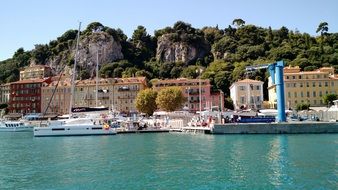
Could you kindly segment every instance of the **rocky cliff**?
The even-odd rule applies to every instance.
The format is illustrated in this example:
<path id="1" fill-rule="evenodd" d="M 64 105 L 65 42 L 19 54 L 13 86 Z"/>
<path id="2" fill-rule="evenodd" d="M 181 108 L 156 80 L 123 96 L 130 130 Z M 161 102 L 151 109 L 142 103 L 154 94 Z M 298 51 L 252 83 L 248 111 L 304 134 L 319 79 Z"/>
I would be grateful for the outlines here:
<path id="1" fill-rule="evenodd" d="M 156 58 L 158 61 L 167 62 L 178 62 L 180 61 L 184 63 L 188 63 L 199 58 L 203 58 L 207 53 L 208 51 L 206 45 L 206 44 L 193 45 L 186 42 L 179 41 L 175 41 L 171 40 L 170 34 L 165 34 L 160 37 L 159 38 L 157 43 Z"/>
<path id="2" fill-rule="evenodd" d="M 88 71 L 91 76 L 94 76 L 95 68 L 97 60 L 97 53 L 99 58 L 99 65 L 121 59 L 123 59 L 123 55 L 121 51 L 122 49 L 121 44 L 112 37 L 112 36 L 105 32 L 96 32 L 98 33 L 93 33 L 87 36 L 84 36 L 80 39 L 78 53 L 78 61 L 77 63 L 79 67 L 84 68 Z M 53 57 L 46 63 L 57 71 L 59 71 L 63 65 L 67 64 L 66 69 L 66 73 L 70 71 L 69 62 L 74 61 L 75 45 L 68 50 L 63 52 L 58 55 Z"/>

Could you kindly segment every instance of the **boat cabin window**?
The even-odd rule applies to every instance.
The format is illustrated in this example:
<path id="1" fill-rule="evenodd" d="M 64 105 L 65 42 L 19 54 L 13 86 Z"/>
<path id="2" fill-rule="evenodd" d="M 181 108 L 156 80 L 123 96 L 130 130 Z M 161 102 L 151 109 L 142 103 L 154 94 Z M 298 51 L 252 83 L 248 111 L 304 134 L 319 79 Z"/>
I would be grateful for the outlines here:
<path id="1" fill-rule="evenodd" d="M 65 130 L 65 128 L 53 128 L 52 131 L 60 131 Z"/>

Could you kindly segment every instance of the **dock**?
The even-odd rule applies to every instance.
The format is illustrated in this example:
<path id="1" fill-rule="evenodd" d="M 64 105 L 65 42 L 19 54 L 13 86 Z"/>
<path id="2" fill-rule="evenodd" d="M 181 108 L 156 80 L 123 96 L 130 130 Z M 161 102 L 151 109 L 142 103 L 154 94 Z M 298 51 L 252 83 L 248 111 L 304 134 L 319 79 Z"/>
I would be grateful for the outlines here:
<path id="1" fill-rule="evenodd" d="M 271 123 L 236 123 L 218 124 L 214 124 L 211 128 L 211 134 L 308 134 L 331 133 L 338 133 L 338 123 L 334 122 L 317 122 L 293 122 Z"/>
<path id="2" fill-rule="evenodd" d="M 128 134 L 143 133 L 169 133 L 169 129 L 150 129 L 148 130 L 125 130 L 121 131 L 123 130 L 119 131 L 117 129 L 117 134 Z"/>

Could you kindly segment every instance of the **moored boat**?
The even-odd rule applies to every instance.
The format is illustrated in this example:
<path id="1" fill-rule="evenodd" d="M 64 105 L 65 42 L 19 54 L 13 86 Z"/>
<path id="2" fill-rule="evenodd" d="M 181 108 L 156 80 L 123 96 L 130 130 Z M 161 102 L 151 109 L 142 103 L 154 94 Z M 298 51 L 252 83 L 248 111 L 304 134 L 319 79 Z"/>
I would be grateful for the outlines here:
<path id="1" fill-rule="evenodd" d="M 117 133 L 115 129 L 109 124 L 105 122 L 88 118 L 72 118 L 74 119 L 70 119 L 55 121 L 48 121 L 47 123 L 43 123 L 38 127 L 34 127 L 34 136 L 36 137 L 51 136 L 77 136 L 100 135 L 114 135 Z"/>
<path id="2" fill-rule="evenodd" d="M 33 127 L 28 125 L 25 125 L 24 122 L 18 121 L 0 121 L 0 132 L 15 132 L 32 131 L 33 129 Z"/>

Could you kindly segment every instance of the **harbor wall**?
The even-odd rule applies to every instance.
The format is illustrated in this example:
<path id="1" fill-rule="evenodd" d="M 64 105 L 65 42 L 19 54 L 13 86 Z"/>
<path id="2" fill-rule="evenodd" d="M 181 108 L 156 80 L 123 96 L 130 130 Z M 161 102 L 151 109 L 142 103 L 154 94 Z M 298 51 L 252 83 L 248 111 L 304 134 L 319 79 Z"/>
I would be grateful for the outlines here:
<path id="1" fill-rule="evenodd" d="M 287 122 L 283 123 L 241 123 L 219 124 L 214 124 L 211 129 L 211 134 L 294 134 L 315 133 L 338 133 L 338 123 L 334 122 L 295 122 L 293 123 Z"/>

